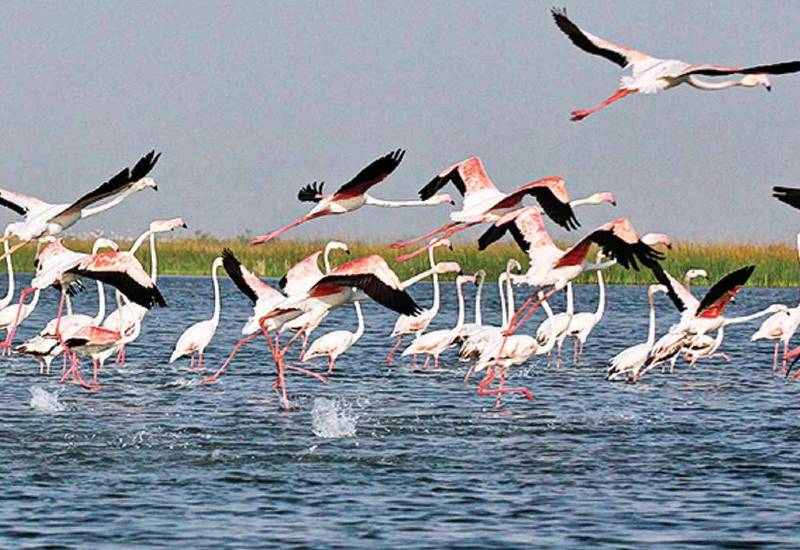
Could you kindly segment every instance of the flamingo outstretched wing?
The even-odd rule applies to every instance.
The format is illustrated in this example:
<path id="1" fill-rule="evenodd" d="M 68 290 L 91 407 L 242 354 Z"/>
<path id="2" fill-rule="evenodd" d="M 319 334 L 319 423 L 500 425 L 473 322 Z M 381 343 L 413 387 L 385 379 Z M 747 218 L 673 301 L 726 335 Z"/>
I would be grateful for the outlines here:
<path id="1" fill-rule="evenodd" d="M 546 215 L 552 219 L 555 223 L 568 230 L 576 229 L 580 225 L 570 204 L 569 197 L 567 193 L 564 178 L 560 177 L 548 177 L 521 186 L 515 189 L 495 206 L 499 207 L 510 206 L 519 201 L 526 195 L 533 196 L 537 201 Z"/>
<path id="2" fill-rule="evenodd" d="M 103 282 L 116 288 L 130 300 L 148 309 L 155 306 L 166 307 L 167 304 L 158 288 L 138 260 L 133 255 L 126 252 L 102 252 L 85 258 L 70 272 L 74 274 Z"/>
<path id="3" fill-rule="evenodd" d="M 524 253 L 529 254 L 532 248 L 547 246 L 556 246 L 550 235 L 545 228 L 540 209 L 536 207 L 526 207 L 516 212 L 511 221 L 500 220 L 498 224 L 492 225 L 479 239 L 479 250 L 483 250 L 504 236 L 506 232 L 510 232 L 515 242 Z"/>
<path id="4" fill-rule="evenodd" d="M 723 277 L 712 286 L 703 298 L 698 306 L 696 315 L 699 317 L 714 318 L 722 314 L 729 303 L 746 283 L 755 269 L 755 265 L 748 265 L 728 274 Z"/>
<path id="5" fill-rule="evenodd" d="M 447 168 L 437 175 L 419 191 L 419 195 L 422 200 L 426 200 L 432 197 L 448 183 L 451 182 L 462 196 L 467 196 L 488 190 L 499 193 L 499 192 L 487 173 L 480 158 L 475 156 Z"/>
<path id="6" fill-rule="evenodd" d="M 41 210 L 50 206 L 50 204 L 33 197 L 5 189 L 0 189 L 0 205 L 4 206 L 23 216 L 27 215 L 31 211 Z"/>
<path id="7" fill-rule="evenodd" d="M 324 274 L 317 263 L 322 251 L 317 251 L 308 256 L 290 268 L 284 276 L 279 281 L 279 288 L 288 296 L 297 296 L 306 293 Z"/>
<path id="8" fill-rule="evenodd" d="M 132 169 L 127 167 L 92 191 L 84 195 L 48 221 L 52 223 L 60 223 L 80 213 L 80 211 L 88 206 L 106 198 L 117 194 L 127 189 L 133 184 L 146 176 L 153 168 L 160 157 L 160 153 L 156 154 L 153 149 L 136 163 Z"/>
<path id="9" fill-rule="evenodd" d="M 697 75 L 710 76 L 721 76 L 735 74 L 766 74 L 779 75 L 800 72 L 800 61 L 795 61 L 783 62 L 779 63 L 742 68 L 708 64 L 695 65 L 691 65 L 684 70 L 679 76 Z"/>
<path id="10" fill-rule="evenodd" d="M 680 313 L 688 310 L 696 312 L 701 302 L 690 292 L 690 290 L 660 266 L 652 270 L 658 282 L 667 288 L 667 294 Z"/>
<path id="11" fill-rule="evenodd" d="M 796 208 L 800 209 L 800 188 L 794 188 L 777 186 L 773 188 L 773 197 L 784 203 Z"/>
<path id="12" fill-rule="evenodd" d="M 574 44 L 585 52 L 603 57 L 623 68 L 635 63 L 651 59 L 653 57 L 640 51 L 613 43 L 593 35 L 580 28 L 567 17 L 566 9 L 553 8 L 551 12 L 555 22 L 559 29 L 566 34 Z"/>
<path id="13" fill-rule="evenodd" d="M 561 267 L 579 264 L 583 262 L 592 243 L 599 245 L 606 256 L 613 258 L 623 267 L 627 269 L 639 270 L 639 263 L 646 267 L 653 269 L 665 257 L 662 253 L 642 242 L 632 225 L 627 219 L 621 218 L 604 225 L 590 233 L 566 251 L 555 267 Z"/>
<path id="14" fill-rule="evenodd" d="M 260 300 L 279 300 L 283 298 L 282 294 L 261 280 L 241 264 L 230 249 L 226 248 L 222 252 L 223 262 L 223 267 L 239 290 L 249 298 L 254 304 Z"/>
<path id="15" fill-rule="evenodd" d="M 361 195 L 374 186 L 386 179 L 399 165 L 405 154 L 405 150 L 401 149 L 397 149 L 372 162 L 358 173 L 354 178 L 340 187 L 334 195 L 341 198 L 349 196 L 356 196 Z"/>

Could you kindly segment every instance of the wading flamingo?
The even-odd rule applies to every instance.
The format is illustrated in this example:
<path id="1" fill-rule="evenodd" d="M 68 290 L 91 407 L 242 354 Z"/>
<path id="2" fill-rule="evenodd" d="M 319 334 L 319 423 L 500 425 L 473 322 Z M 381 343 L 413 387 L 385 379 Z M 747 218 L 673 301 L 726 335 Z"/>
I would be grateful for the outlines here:
<path id="1" fill-rule="evenodd" d="M 614 196 L 608 193 L 599 193 L 578 201 L 570 201 L 563 177 L 548 177 L 522 185 L 509 193 L 503 193 L 494 184 L 487 173 L 479 157 L 472 157 L 444 170 L 419 191 L 421 199 L 426 199 L 451 182 L 464 197 L 462 210 L 450 213 L 450 222 L 426 234 L 408 241 L 393 243 L 392 248 L 401 248 L 437 236 L 447 238 L 474 225 L 490 223 L 495 224 L 501 223 L 511 213 L 521 208 L 523 199 L 529 195 L 535 198 L 546 215 L 559 225 L 567 229 L 576 229 L 579 225 L 572 208 L 584 204 L 598 204 L 602 202 L 614 202 Z M 428 247 L 424 247 L 395 259 L 399 262 L 406 261 L 423 252 Z"/>
<path id="2" fill-rule="evenodd" d="M 659 59 L 637 50 L 618 45 L 593 35 L 579 28 L 566 16 L 566 10 L 553 9 L 552 14 L 559 29 L 566 34 L 576 46 L 588 53 L 601 56 L 625 69 L 631 67 L 632 75 L 622 77 L 621 84 L 614 94 L 592 108 L 572 111 L 571 120 L 578 121 L 622 98 L 637 93 L 650 94 L 673 88 L 682 84 L 687 84 L 699 90 L 713 91 L 739 86 L 748 87 L 763 86 L 767 91 L 771 91 L 771 83 L 767 75 L 780 75 L 800 71 L 800 61 L 794 61 L 749 67 L 733 67 L 704 64 L 694 65 L 678 60 L 669 60 Z M 706 81 L 697 76 L 724 76 L 744 73 L 744 78 L 720 82 Z"/>
<path id="3" fill-rule="evenodd" d="M 96 390 L 100 388 L 98 381 L 98 373 L 108 358 L 119 351 L 119 347 L 137 338 L 141 325 L 133 312 L 130 312 L 134 323 L 131 333 L 127 334 L 115 332 L 99 326 L 86 326 L 81 328 L 65 340 L 66 347 L 74 352 L 72 366 L 62 377 L 61 381 L 64 382 L 72 376 L 76 382 L 89 389 Z M 82 377 L 79 367 L 79 360 L 76 354 L 91 357 L 93 364 L 93 372 L 92 383 L 88 384 Z M 127 296 L 123 295 L 123 300 L 126 304 L 130 303 Z"/>
<path id="4" fill-rule="evenodd" d="M 386 360 L 387 365 L 391 366 L 393 361 L 393 357 L 396 351 L 400 346 L 405 335 L 414 335 L 418 337 L 425 331 L 433 319 L 438 313 L 440 305 L 440 296 L 439 273 L 435 270 L 433 271 L 433 299 L 431 307 L 422 311 L 421 313 L 415 316 L 399 316 L 389 337 L 397 339 L 388 354 Z M 453 249 L 451 242 L 447 239 L 440 239 L 436 242 L 432 243 L 428 249 L 429 263 L 431 270 L 437 266 L 434 255 L 434 250 L 439 247 L 446 247 L 452 251 Z M 460 271 L 460 266 L 456 265 L 456 272 Z"/>
<path id="5" fill-rule="evenodd" d="M 183 332 L 176 343 L 174 350 L 170 358 L 170 363 L 174 362 L 180 357 L 191 356 L 189 371 L 194 370 L 196 353 L 198 361 L 197 370 L 203 370 L 203 354 L 216 332 L 220 317 L 221 304 L 218 271 L 223 262 L 223 257 L 216 257 L 212 263 L 211 270 L 212 283 L 214 292 L 214 309 L 211 319 L 200 321 L 192 325 Z"/>
<path id="6" fill-rule="evenodd" d="M 301 362 L 307 362 L 318 357 L 328 357 L 328 366 L 327 375 L 332 374 L 337 358 L 351 348 L 363 335 L 365 328 L 364 320 L 360 302 L 356 301 L 354 304 L 357 318 L 357 327 L 355 331 L 339 330 L 330 332 L 316 339 L 303 354 L 301 357 Z"/>
<path id="7" fill-rule="evenodd" d="M 0 310 L 8 306 L 13 300 L 15 289 L 14 272 L 13 267 L 12 256 L 9 252 L 8 242 L 6 239 L 3 244 L 7 268 L 8 285 L 6 294 L 0 301 Z"/>
<path id="8" fill-rule="evenodd" d="M 445 350 L 454 345 L 461 328 L 464 324 L 465 312 L 465 306 L 463 292 L 463 284 L 466 282 L 475 282 L 475 275 L 465 275 L 459 274 L 456 278 L 456 286 L 458 301 L 458 313 L 456 325 L 450 329 L 442 329 L 425 333 L 416 338 L 402 353 L 403 358 L 410 355 L 426 354 L 427 356 L 422 368 L 426 370 L 432 356 L 434 359 L 434 369 L 439 369 L 439 357 Z"/>
<path id="9" fill-rule="evenodd" d="M 640 371 L 646 364 L 655 343 L 655 327 L 656 319 L 654 299 L 657 292 L 667 292 L 667 288 L 663 285 L 650 285 L 648 288 L 649 322 L 647 340 L 643 343 L 632 346 L 620 352 L 610 360 L 611 365 L 607 372 L 607 380 L 613 380 L 623 376 L 627 376 L 629 380 L 634 382 L 638 380 L 640 376 Z"/>
<path id="10" fill-rule="evenodd" d="M 574 314 L 569 326 L 568 335 L 575 339 L 574 359 L 577 364 L 581 364 L 583 356 L 584 348 L 585 343 L 593 330 L 602 319 L 605 307 L 605 286 L 602 271 L 597 271 L 598 295 L 598 303 L 595 312 L 581 312 Z M 596 258 L 596 263 L 602 263 L 603 259 L 602 251 L 598 251 Z"/>
<path id="11" fill-rule="evenodd" d="M 3 255 L 12 254 L 27 243 L 45 236 L 56 236 L 80 220 L 100 213 L 115 206 L 131 195 L 147 188 L 157 189 L 157 184 L 150 178 L 146 177 L 161 156 L 152 151 L 139 160 L 132 169 L 126 168 L 94 190 L 86 194 L 71 204 L 51 204 L 32 197 L 0 188 L 0 205 L 8 207 L 25 218 L 23 222 L 10 223 L 4 232 L 3 239 L 16 238 L 21 241 Z M 113 196 L 114 199 L 100 206 L 89 208 L 94 203 Z"/>
<path id="12" fill-rule="evenodd" d="M 328 195 L 323 194 L 324 182 L 319 183 L 315 182 L 302 188 L 297 195 L 300 201 L 317 203 L 310 212 L 287 225 L 266 235 L 256 237 L 251 244 L 256 245 L 267 242 L 292 228 L 319 217 L 349 213 L 367 205 L 390 208 L 421 206 L 430 206 L 453 202 L 449 195 L 432 196 L 423 201 L 390 201 L 378 199 L 369 195 L 367 191 L 387 178 L 399 165 L 405 153 L 403 149 L 398 149 L 374 161 L 360 172 L 351 180 L 340 187 L 335 193 Z"/>
<path id="13" fill-rule="evenodd" d="M 566 311 L 555 315 L 549 315 L 539 326 L 536 331 L 536 340 L 538 345 L 543 347 L 548 344 L 549 339 L 553 338 L 555 346 L 557 350 L 556 357 L 556 368 L 560 368 L 562 359 L 562 350 L 563 344 L 569 335 L 572 322 L 574 315 L 574 301 L 572 284 L 567 282 L 566 289 Z M 548 354 L 548 367 L 550 364 L 550 359 L 552 354 L 552 350 Z"/>

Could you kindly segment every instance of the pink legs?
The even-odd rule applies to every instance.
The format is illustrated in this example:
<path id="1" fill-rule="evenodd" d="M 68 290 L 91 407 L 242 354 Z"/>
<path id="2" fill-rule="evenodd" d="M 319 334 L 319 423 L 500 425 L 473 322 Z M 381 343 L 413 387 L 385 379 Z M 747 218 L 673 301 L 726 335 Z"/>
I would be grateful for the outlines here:
<path id="1" fill-rule="evenodd" d="M 612 103 L 639 91 L 637 90 L 638 89 L 620 88 L 611 96 L 592 108 L 580 110 L 576 110 L 571 113 L 571 121 L 580 121 L 598 110 L 606 107 Z"/>
<path id="2" fill-rule="evenodd" d="M 265 243 L 277 237 L 292 228 L 301 224 L 326 214 L 320 213 L 315 214 L 309 214 L 301 217 L 287 225 L 266 235 L 258 236 L 251 241 L 251 245 L 256 245 Z"/>
<path id="3" fill-rule="evenodd" d="M 393 363 L 393 358 L 403 339 L 403 335 L 400 335 L 392 348 L 387 356 L 386 362 L 390 367 Z"/>
<path id="4" fill-rule="evenodd" d="M 507 388 L 504 387 L 505 379 L 505 374 L 506 368 L 501 368 L 499 374 L 499 384 L 497 389 L 490 390 L 488 388 L 494 380 L 498 377 L 495 373 L 495 366 L 490 366 L 487 370 L 487 374 L 477 387 L 477 395 L 482 397 L 494 395 L 498 398 L 494 407 L 501 408 L 501 395 L 509 393 L 521 393 L 527 400 L 533 400 L 533 395 L 528 389 L 523 387 Z"/>
<path id="5" fill-rule="evenodd" d="M 126 347 L 125 345 L 121 346 L 116 359 L 115 364 L 120 365 L 121 365 L 125 364 L 126 358 Z"/>
<path id="6" fill-rule="evenodd" d="M 220 368 L 212 375 L 208 376 L 203 379 L 203 383 L 206 384 L 215 382 L 221 376 L 240 348 L 246 343 L 252 340 L 258 336 L 258 333 L 254 333 L 239 340 L 226 360 Z"/>
<path id="7" fill-rule="evenodd" d="M 5 349 L 10 350 L 15 333 L 20 322 L 21 313 L 22 315 L 24 301 L 26 296 L 36 291 L 34 288 L 29 288 L 21 291 L 17 311 L 14 323 L 8 330 L 6 340 L 0 344 L 0 349 Z"/>
<path id="8" fill-rule="evenodd" d="M 448 225 L 452 226 L 437 239 L 442 239 L 449 238 L 455 234 L 483 222 L 475 222 L 467 223 L 460 222 Z M 434 243 L 430 242 L 424 246 L 410 253 L 395 258 L 395 262 L 402 263 L 411 259 L 427 251 Z"/>
<path id="9" fill-rule="evenodd" d="M 403 248 L 411 244 L 415 244 L 424 240 L 429 239 L 433 237 L 438 234 L 448 230 L 457 225 L 457 222 L 448 222 L 442 226 L 421 236 L 417 237 L 413 239 L 401 242 L 396 242 L 391 244 L 391 249 L 398 249 Z"/>

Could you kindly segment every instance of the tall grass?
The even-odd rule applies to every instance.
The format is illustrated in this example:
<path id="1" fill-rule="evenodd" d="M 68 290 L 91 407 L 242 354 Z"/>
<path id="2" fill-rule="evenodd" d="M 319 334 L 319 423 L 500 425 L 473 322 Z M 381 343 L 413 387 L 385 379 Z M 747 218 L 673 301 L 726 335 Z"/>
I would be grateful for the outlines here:
<path id="1" fill-rule="evenodd" d="M 281 240 L 253 248 L 245 238 L 223 240 L 205 236 L 198 238 L 184 238 L 162 239 L 158 241 L 158 265 L 160 274 L 175 275 L 207 275 L 214 257 L 225 247 L 230 248 L 247 267 L 260 276 L 279 277 L 299 260 L 324 246 L 325 241 L 306 240 Z M 707 270 L 711 281 L 732 270 L 747 264 L 754 264 L 758 267 L 750 281 L 750 285 L 777 287 L 800 286 L 800 270 L 795 249 L 785 244 L 724 243 L 678 243 L 667 255 L 663 265 L 670 272 L 680 276 L 689 268 L 703 268 Z M 527 257 L 512 243 L 498 243 L 480 254 L 473 242 L 454 242 L 454 252 L 438 249 L 436 259 L 458 261 L 466 273 L 482 268 L 493 278 L 504 269 L 507 259 L 514 257 L 527 267 Z M 385 243 L 348 241 L 353 257 L 368 254 L 379 254 L 388 260 L 401 278 L 407 278 L 427 267 L 427 255 L 422 255 L 404 264 L 397 264 L 390 260 L 399 254 Z M 612 284 L 648 284 L 654 281 L 648 270 L 630 271 L 615 266 L 606 272 L 606 280 Z M 34 246 L 27 246 L 14 255 L 15 269 L 21 272 L 32 270 Z M 88 251 L 91 247 L 91 240 L 66 239 L 64 244 L 73 250 Z M 138 255 L 145 266 L 149 268 L 149 249 L 145 245 Z M 338 250 L 332 253 L 332 263 L 337 264 L 347 259 Z M 594 280 L 594 275 L 584 275 L 580 282 Z M 130 246 L 130 242 L 120 241 L 122 249 Z"/>

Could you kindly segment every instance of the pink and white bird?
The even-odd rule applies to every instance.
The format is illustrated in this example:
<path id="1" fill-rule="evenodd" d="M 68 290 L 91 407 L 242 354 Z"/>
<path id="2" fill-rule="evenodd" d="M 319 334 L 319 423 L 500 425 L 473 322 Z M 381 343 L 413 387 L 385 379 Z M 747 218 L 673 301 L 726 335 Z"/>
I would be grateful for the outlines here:
<path id="1" fill-rule="evenodd" d="M 749 67 L 737 67 L 703 64 L 690 64 L 683 61 L 659 59 L 637 50 L 613 43 L 593 35 L 574 24 L 567 16 L 565 9 L 560 10 L 554 8 L 552 12 L 556 25 L 574 44 L 585 52 L 603 57 L 625 69 L 631 68 L 631 76 L 622 77 L 620 86 L 614 94 L 592 108 L 572 111 L 571 120 L 579 121 L 593 113 L 623 98 L 636 93 L 650 94 L 687 84 L 696 89 L 708 91 L 720 90 L 738 86 L 747 87 L 763 86 L 767 91 L 771 91 L 771 83 L 768 75 L 780 75 L 800 71 L 800 61 L 794 61 Z M 743 73 L 744 78 L 719 82 L 715 82 L 701 79 L 697 76 L 725 76 Z"/>
<path id="2" fill-rule="evenodd" d="M 328 367 L 327 374 L 332 374 L 335 366 L 336 360 L 349 349 L 363 336 L 365 329 L 364 319 L 360 302 L 356 301 L 354 304 L 357 320 L 357 326 L 356 331 L 338 330 L 327 333 L 313 341 L 306 351 L 301 355 L 301 362 L 307 362 L 319 357 L 328 357 Z"/>
<path id="3" fill-rule="evenodd" d="M 218 270 L 223 264 L 223 257 L 216 257 L 212 263 L 211 270 L 212 282 L 214 293 L 214 307 L 212 317 L 208 319 L 193 324 L 183 332 L 177 341 L 173 352 L 170 358 L 170 363 L 174 363 L 180 357 L 191 356 L 189 370 L 193 370 L 195 365 L 195 354 L 198 361 L 197 370 L 203 370 L 203 355 L 206 348 L 215 335 L 219 323 L 221 307 L 220 290 L 218 278 Z"/>
<path id="4" fill-rule="evenodd" d="M 367 193 L 370 189 L 384 180 L 396 169 L 404 157 L 405 150 L 399 149 L 374 161 L 366 167 L 351 180 L 340 187 L 335 193 L 327 195 L 323 193 L 324 182 L 315 182 L 304 187 L 297 193 L 300 201 L 317 203 L 310 212 L 287 225 L 266 235 L 256 237 L 251 244 L 256 245 L 265 243 L 294 227 L 323 216 L 345 214 L 356 210 L 366 205 L 388 208 L 423 206 L 431 206 L 453 202 L 449 195 L 437 195 L 421 201 L 389 201 L 376 198 Z"/>
<path id="5" fill-rule="evenodd" d="M 521 208 L 523 199 L 527 196 L 534 196 L 546 215 L 557 224 L 567 229 L 576 229 L 579 225 L 572 207 L 584 204 L 598 204 L 602 202 L 614 202 L 614 196 L 608 193 L 600 193 L 579 201 L 570 201 L 563 177 L 548 177 L 522 185 L 508 193 L 504 193 L 497 188 L 488 175 L 479 157 L 471 157 L 442 171 L 420 190 L 419 195 L 422 200 L 429 198 L 448 183 L 452 183 L 464 198 L 462 210 L 450 213 L 450 222 L 424 235 L 407 241 L 394 243 L 391 247 L 396 249 L 434 237 L 448 238 L 457 233 L 475 225 L 488 223 L 497 224 L 508 214 Z M 427 246 L 408 254 L 398 257 L 396 261 L 401 262 L 411 259 L 425 250 Z"/>
<path id="6" fill-rule="evenodd" d="M 98 214 L 115 206 L 131 195 L 147 188 L 157 189 L 157 183 L 147 176 L 161 156 L 152 151 L 139 160 L 133 168 L 124 169 L 94 190 L 86 194 L 72 203 L 58 204 L 51 204 L 32 197 L 0 188 L 0 205 L 7 207 L 24 217 L 24 221 L 8 224 L 2 239 L 16 238 L 21 241 L 4 254 L 12 254 L 27 243 L 42 237 L 58 235 L 82 219 Z M 92 204 L 110 197 L 116 198 L 98 207 L 89 208 Z"/>

